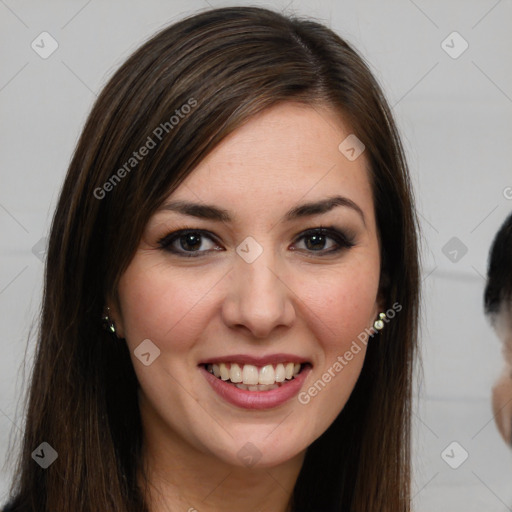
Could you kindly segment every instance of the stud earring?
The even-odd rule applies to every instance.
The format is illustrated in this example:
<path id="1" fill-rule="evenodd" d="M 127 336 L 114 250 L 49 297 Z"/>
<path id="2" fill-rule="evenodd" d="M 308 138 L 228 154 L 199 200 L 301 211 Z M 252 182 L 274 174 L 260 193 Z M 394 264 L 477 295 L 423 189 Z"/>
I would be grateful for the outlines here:
<path id="1" fill-rule="evenodd" d="M 377 319 L 374 323 L 374 328 L 379 331 L 383 329 L 384 327 L 384 319 L 386 319 L 386 317 L 385 313 L 380 313 L 379 315 L 379 319 Z"/>
<path id="2" fill-rule="evenodd" d="M 102 318 L 103 322 L 103 326 L 104 328 L 117 336 L 116 331 L 115 324 L 111 318 L 110 317 L 110 309 L 107 305 L 106 310 L 106 314 L 105 312 Z"/>

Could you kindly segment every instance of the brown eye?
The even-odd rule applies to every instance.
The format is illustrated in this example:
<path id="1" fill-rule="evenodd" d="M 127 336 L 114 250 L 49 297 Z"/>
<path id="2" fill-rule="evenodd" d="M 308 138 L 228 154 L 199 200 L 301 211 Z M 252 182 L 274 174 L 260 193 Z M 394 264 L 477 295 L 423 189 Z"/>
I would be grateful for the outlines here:
<path id="1" fill-rule="evenodd" d="M 158 242 L 159 247 L 168 252 L 179 256 L 188 257 L 199 257 L 209 252 L 223 250 L 217 243 L 212 235 L 202 230 L 186 229 L 182 229 L 171 233 L 162 238 Z M 318 256 L 330 255 L 355 246 L 354 238 L 345 234 L 333 227 L 328 228 L 321 227 L 308 230 L 300 235 L 295 244 L 304 239 L 305 249 L 300 249 L 301 251 Z M 208 245 L 205 241 L 209 241 L 210 247 Z"/>
<path id="2" fill-rule="evenodd" d="M 319 253 L 319 255 L 336 253 L 344 249 L 352 248 L 355 244 L 353 237 L 348 236 L 334 228 L 314 228 L 303 233 L 298 239 L 299 240 L 304 239 L 304 244 L 308 252 Z M 330 247 L 326 248 L 329 239 L 334 241 L 333 245 L 331 241 Z"/>
<path id="3" fill-rule="evenodd" d="M 159 246 L 163 249 L 169 252 L 187 257 L 196 257 L 212 250 L 220 250 L 218 249 L 213 249 L 199 250 L 203 247 L 205 239 L 214 242 L 214 239 L 200 230 L 180 230 L 167 235 L 158 241 Z M 215 243 L 214 246 L 218 247 Z"/>

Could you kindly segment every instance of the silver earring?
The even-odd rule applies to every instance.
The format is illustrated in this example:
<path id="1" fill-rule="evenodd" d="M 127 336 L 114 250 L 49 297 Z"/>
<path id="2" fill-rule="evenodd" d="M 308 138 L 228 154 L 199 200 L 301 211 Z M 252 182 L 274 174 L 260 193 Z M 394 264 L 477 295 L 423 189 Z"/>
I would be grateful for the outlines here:
<path id="1" fill-rule="evenodd" d="M 116 334 L 116 331 L 115 324 L 111 318 L 110 317 L 110 309 L 107 305 L 106 310 L 106 314 L 105 312 L 102 318 L 103 322 L 103 327 L 107 330 L 108 330 L 114 334 Z"/>
<path id="2" fill-rule="evenodd" d="M 385 313 L 380 313 L 379 315 L 379 319 L 377 319 L 374 323 L 374 328 L 379 331 L 383 329 L 384 327 L 384 319 L 386 319 L 386 317 Z"/>

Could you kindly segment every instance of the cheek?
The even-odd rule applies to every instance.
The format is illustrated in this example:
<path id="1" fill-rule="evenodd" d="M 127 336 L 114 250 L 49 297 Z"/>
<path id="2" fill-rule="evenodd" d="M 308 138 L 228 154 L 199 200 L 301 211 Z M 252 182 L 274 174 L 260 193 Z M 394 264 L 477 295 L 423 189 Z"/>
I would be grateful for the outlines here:
<path id="1" fill-rule="evenodd" d="M 310 328 L 315 325 L 314 334 L 319 346 L 314 363 L 315 369 L 306 385 L 298 396 L 299 403 L 309 411 L 311 434 L 316 437 L 326 430 L 335 419 L 346 404 L 358 379 L 365 359 L 367 344 L 374 341 L 368 337 L 369 329 L 373 323 L 373 317 L 378 286 L 376 282 L 378 275 L 370 271 L 362 279 L 361 272 L 343 273 L 310 283 L 307 294 L 303 297 L 310 309 Z"/>
<path id="2" fill-rule="evenodd" d="M 132 348 L 145 339 L 150 339 L 162 349 L 167 348 L 177 351 L 189 349 L 189 343 L 196 338 L 202 327 L 199 319 L 204 320 L 207 314 L 205 310 L 205 299 L 217 281 L 211 276 L 198 276 L 191 280 L 189 273 L 179 274 L 157 266 L 145 269 L 135 262 L 126 271 L 119 283 L 119 292 L 125 338 Z"/>
<path id="3" fill-rule="evenodd" d="M 378 270 L 367 267 L 364 272 L 359 270 L 337 272 L 323 275 L 321 279 L 316 279 L 304 284 L 302 300 L 311 311 L 310 317 L 315 320 L 318 330 L 318 337 L 322 342 L 327 355 L 332 351 L 338 352 L 344 350 L 359 334 L 372 325 L 374 318 L 378 288 Z"/>

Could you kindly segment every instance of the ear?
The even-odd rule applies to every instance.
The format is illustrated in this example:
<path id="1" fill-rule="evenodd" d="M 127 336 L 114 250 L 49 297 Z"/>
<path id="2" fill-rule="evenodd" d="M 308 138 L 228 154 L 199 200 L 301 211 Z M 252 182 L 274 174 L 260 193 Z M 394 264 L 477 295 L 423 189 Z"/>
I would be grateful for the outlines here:
<path id="1" fill-rule="evenodd" d="M 117 337 L 124 339 L 125 337 L 124 325 L 121 307 L 116 293 L 112 294 L 108 294 L 105 303 L 105 314 L 106 312 L 106 307 L 109 307 L 110 313 L 109 315 L 111 320 L 114 322 Z"/>

